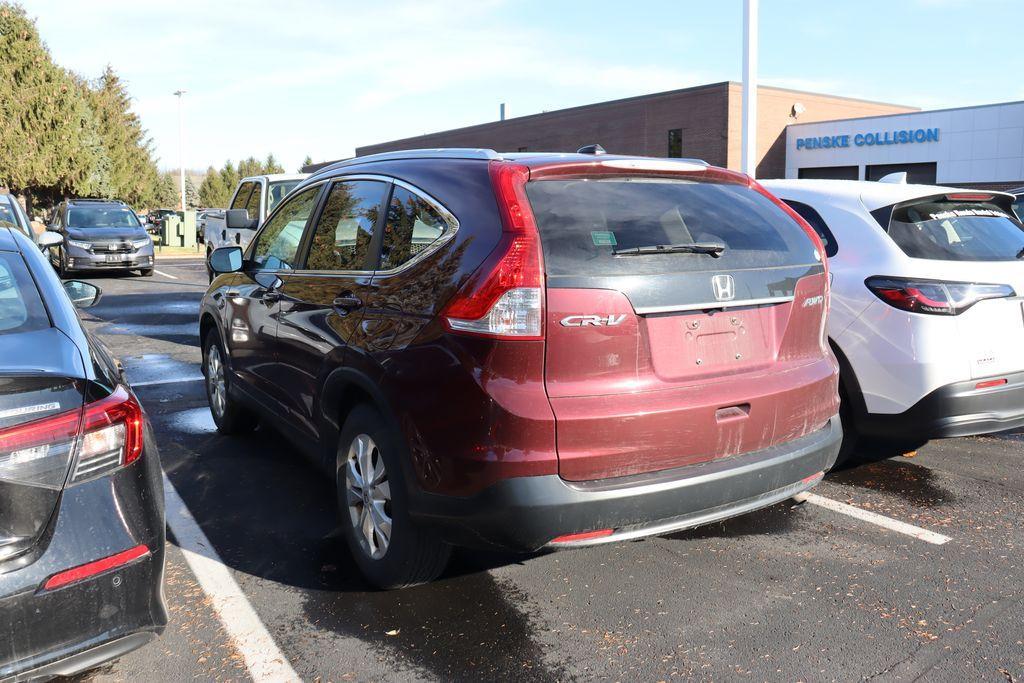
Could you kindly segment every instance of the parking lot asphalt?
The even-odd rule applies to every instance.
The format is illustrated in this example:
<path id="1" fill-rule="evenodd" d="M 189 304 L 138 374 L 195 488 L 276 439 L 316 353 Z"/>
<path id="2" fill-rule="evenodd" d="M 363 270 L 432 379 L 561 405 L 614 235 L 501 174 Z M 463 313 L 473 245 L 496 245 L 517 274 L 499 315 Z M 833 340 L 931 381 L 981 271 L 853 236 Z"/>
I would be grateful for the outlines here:
<path id="1" fill-rule="evenodd" d="M 361 581 L 336 531 L 332 484 L 275 433 L 262 429 L 247 437 L 223 438 L 213 428 L 200 378 L 197 311 L 207 280 L 200 260 L 159 260 L 153 278 L 114 276 L 89 279 L 104 288 L 103 300 L 82 316 L 121 359 L 154 425 L 166 475 L 211 547 L 197 550 L 171 519 L 166 590 L 172 621 L 162 639 L 82 678 L 86 680 L 272 680 L 285 671 L 311 681 L 376 680 L 661 680 L 676 678 L 763 680 L 966 680 L 1016 681 L 1024 679 L 1024 528 L 1024 433 L 931 442 L 912 454 L 866 449 L 854 465 L 828 475 L 809 502 L 790 501 L 723 523 L 661 538 L 523 557 L 458 550 L 447 573 L 434 584 L 396 592 L 377 592 Z M 221 563 L 240 594 L 225 598 L 204 572 Z M 239 605 L 253 612 L 262 630 L 237 627 Z M 897 530 L 901 522 L 923 532 L 928 540 Z"/>

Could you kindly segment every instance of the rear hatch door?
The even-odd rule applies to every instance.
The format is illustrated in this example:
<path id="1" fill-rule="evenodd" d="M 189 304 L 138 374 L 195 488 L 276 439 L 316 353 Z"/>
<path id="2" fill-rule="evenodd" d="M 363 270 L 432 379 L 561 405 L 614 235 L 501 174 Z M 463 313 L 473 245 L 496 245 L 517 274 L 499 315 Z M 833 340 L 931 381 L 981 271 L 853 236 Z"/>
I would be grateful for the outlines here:
<path id="1" fill-rule="evenodd" d="M 835 411 L 834 369 L 821 344 L 827 292 L 823 265 L 812 242 L 800 226 L 769 199 L 744 183 L 704 181 L 699 175 L 670 177 L 630 174 L 594 176 L 533 174 L 526 188 L 542 240 L 546 273 L 546 387 L 556 418 L 560 475 L 568 480 L 588 480 L 661 470 L 760 449 L 820 428 Z M 649 253 L 654 245 L 676 245 L 659 253 Z"/>
<path id="2" fill-rule="evenodd" d="M 944 194 L 918 198 L 872 212 L 909 260 L 908 272 L 927 281 L 946 283 L 944 291 L 952 303 L 958 299 L 971 303 L 951 321 L 973 379 L 1024 370 L 1024 249 L 1024 230 L 1013 210 L 1011 195 L 970 191 L 954 191 Z M 1004 285 L 1011 289 L 1004 292 L 985 291 L 987 297 L 976 301 L 970 283 L 985 285 Z"/>

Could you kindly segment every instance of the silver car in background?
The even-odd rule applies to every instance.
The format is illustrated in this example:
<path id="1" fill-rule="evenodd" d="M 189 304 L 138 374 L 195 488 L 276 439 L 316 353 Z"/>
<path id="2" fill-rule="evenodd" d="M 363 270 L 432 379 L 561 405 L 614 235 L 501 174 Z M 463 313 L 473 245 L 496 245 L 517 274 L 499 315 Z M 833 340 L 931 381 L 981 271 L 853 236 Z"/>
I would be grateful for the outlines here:
<path id="1" fill-rule="evenodd" d="M 154 266 L 154 252 L 153 241 L 140 222 L 136 214 L 123 202 L 105 199 L 73 199 L 62 202 L 54 212 L 53 222 L 47 227 L 47 231 L 59 233 L 63 238 L 63 243 L 50 249 L 50 260 L 63 278 L 72 272 L 83 271 L 138 270 L 142 276 L 152 276 Z"/>

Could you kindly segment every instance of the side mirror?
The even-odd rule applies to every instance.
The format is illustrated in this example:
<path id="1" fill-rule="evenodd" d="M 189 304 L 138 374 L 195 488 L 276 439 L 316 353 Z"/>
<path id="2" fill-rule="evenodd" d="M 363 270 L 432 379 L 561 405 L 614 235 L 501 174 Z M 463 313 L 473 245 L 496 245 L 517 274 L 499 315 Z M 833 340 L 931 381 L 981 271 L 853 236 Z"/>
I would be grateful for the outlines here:
<path id="1" fill-rule="evenodd" d="M 62 244 L 64 240 L 63 236 L 59 233 L 50 231 L 48 229 L 37 236 L 36 241 L 38 247 L 44 251 L 50 248 Z"/>
<path id="2" fill-rule="evenodd" d="M 82 281 L 74 280 L 70 280 L 62 283 L 65 291 L 71 300 L 74 306 L 78 308 L 87 308 L 93 306 L 100 301 L 102 290 L 96 286 Z"/>
<path id="3" fill-rule="evenodd" d="M 254 219 L 250 219 L 246 209 L 227 209 L 225 217 L 225 221 L 227 229 L 256 229 L 258 221 Z"/>
<path id="4" fill-rule="evenodd" d="M 46 231 L 59 232 L 59 227 L 55 224 L 49 224 L 44 226 Z"/>
<path id="5" fill-rule="evenodd" d="M 236 272 L 241 270 L 243 263 L 242 248 L 235 246 L 216 248 L 211 254 L 209 259 L 210 269 L 218 275 L 226 273 Z"/>

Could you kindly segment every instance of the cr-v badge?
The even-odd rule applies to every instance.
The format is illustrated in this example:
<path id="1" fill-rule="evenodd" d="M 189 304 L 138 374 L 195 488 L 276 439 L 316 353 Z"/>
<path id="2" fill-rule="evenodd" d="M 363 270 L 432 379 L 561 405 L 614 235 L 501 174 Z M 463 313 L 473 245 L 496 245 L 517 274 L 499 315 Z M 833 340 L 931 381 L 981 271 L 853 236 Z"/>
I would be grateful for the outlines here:
<path id="1" fill-rule="evenodd" d="M 560 325 L 570 327 L 597 326 L 616 326 L 621 324 L 626 318 L 626 314 L 602 316 L 596 315 L 581 315 L 569 316 L 561 319 Z"/>
<path id="2" fill-rule="evenodd" d="M 728 274 L 719 274 L 712 277 L 712 284 L 714 295 L 717 301 L 729 301 L 735 298 L 735 284 L 732 276 Z"/>

